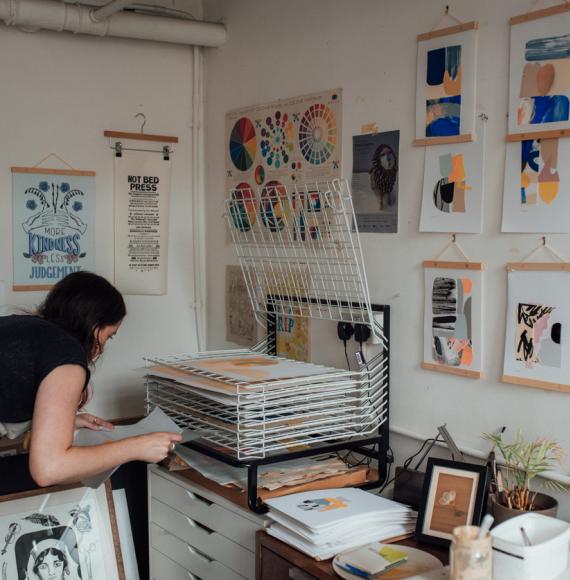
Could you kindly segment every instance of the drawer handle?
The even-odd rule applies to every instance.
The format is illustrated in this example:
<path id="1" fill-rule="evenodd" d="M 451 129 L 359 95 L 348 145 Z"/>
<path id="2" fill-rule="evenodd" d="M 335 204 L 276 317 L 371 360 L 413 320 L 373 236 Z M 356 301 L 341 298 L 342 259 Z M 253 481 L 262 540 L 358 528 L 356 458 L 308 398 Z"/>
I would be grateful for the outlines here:
<path id="1" fill-rule="evenodd" d="M 213 504 L 213 502 L 202 496 L 193 492 L 186 490 L 188 497 L 192 500 L 199 501 L 209 506 Z"/>
<path id="2" fill-rule="evenodd" d="M 194 520 L 187 516 L 185 516 L 190 526 L 199 529 L 203 531 L 209 535 L 213 533 L 215 531 Z"/>
<path id="3" fill-rule="evenodd" d="M 211 564 L 214 560 L 198 550 L 187 544 L 187 547 L 190 553 L 204 560 L 207 564 Z"/>
<path id="4" fill-rule="evenodd" d="M 189 579 L 190 580 L 202 580 L 197 576 L 188 571 L 187 572 Z"/>

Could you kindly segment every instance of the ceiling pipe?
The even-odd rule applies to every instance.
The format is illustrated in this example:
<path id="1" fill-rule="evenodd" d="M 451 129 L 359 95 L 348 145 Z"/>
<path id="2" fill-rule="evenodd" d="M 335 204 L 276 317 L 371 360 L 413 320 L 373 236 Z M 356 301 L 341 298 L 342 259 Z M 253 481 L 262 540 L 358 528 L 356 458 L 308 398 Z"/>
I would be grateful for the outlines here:
<path id="1" fill-rule="evenodd" d="M 108 18 L 114 14 L 121 11 L 130 4 L 131 4 L 131 0 L 113 0 L 100 8 L 91 11 L 91 18 L 97 22 L 100 22 Z"/>
<path id="2" fill-rule="evenodd" d="M 94 20 L 92 9 L 78 5 L 65 4 L 56 0 L 0 0 L 0 18 L 6 25 L 37 30 L 67 31 L 76 34 L 82 34 L 154 41 L 197 46 L 216 47 L 222 45 L 226 39 L 226 29 L 222 24 L 121 12 L 117 13 L 101 21 Z"/>

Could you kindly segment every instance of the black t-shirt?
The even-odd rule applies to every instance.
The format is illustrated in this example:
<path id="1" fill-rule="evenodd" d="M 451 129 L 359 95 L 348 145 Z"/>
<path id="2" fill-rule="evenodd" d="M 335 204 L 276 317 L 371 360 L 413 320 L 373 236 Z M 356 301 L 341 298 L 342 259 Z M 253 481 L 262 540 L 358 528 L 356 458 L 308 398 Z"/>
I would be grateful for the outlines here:
<path id="1" fill-rule="evenodd" d="M 86 354 L 80 342 L 57 325 L 35 316 L 18 315 L 0 317 L 0 422 L 21 422 L 31 420 L 38 388 L 43 379 L 53 370 L 59 366 L 69 364 L 76 364 L 86 369 L 86 387 L 90 377 Z"/>

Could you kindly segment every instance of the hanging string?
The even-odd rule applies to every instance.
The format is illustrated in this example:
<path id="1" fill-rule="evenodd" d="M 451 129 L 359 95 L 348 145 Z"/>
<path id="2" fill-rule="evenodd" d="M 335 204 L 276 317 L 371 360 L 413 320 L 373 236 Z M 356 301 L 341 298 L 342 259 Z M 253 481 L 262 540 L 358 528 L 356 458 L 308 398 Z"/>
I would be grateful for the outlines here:
<path id="1" fill-rule="evenodd" d="M 537 247 L 521 260 L 525 262 L 529 260 L 538 253 L 542 250 L 546 250 L 550 256 L 561 262 L 565 262 L 565 259 L 553 248 L 548 244 L 546 240 L 546 236 L 541 236 L 541 242 L 538 247 Z"/>
<path id="2" fill-rule="evenodd" d="M 58 155 L 54 153 L 50 153 L 34 165 L 32 167 L 36 168 L 37 167 L 38 167 L 48 159 L 53 156 L 70 169 L 75 171 L 75 168 L 64 160 L 63 158 Z"/>
<path id="3" fill-rule="evenodd" d="M 456 234 L 452 234 L 451 240 L 442 250 L 435 258 L 434 260 L 437 261 L 450 249 L 455 248 L 462 256 L 467 263 L 471 261 L 467 256 L 459 244 L 456 240 Z"/>
<path id="4" fill-rule="evenodd" d="M 463 24 L 465 22 L 450 13 L 449 5 L 446 5 L 443 16 L 440 19 L 437 23 L 431 30 L 432 31 L 433 31 L 440 27 L 442 23 L 446 20 L 446 18 L 452 19 L 455 23 L 459 24 Z"/>

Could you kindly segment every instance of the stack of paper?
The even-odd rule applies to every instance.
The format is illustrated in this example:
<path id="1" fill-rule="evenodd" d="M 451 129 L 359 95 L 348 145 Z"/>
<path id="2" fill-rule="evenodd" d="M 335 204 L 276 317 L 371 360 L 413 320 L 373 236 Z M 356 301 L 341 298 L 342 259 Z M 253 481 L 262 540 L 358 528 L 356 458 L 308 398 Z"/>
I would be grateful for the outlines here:
<path id="1" fill-rule="evenodd" d="M 354 470 L 335 456 L 326 455 L 312 457 L 259 466 L 258 473 L 258 487 L 273 491 L 280 488 L 306 484 L 315 481 L 349 473 Z M 246 468 L 233 467 L 204 455 L 181 446 L 177 446 L 176 454 L 190 467 L 196 470 L 205 477 L 222 485 L 234 485 L 246 491 L 248 486 L 248 474 Z"/>
<path id="2" fill-rule="evenodd" d="M 327 559 L 341 552 L 376 541 L 383 541 L 412 533 L 415 528 L 416 513 L 406 506 L 359 489 L 350 488 L 320 490 L 289 495 L 285 497 L 265 500 L 270 509 L 268 515 L 274 522 L 269 528 L 268 533 L 319 560 Z"/>

